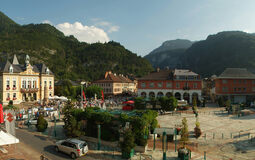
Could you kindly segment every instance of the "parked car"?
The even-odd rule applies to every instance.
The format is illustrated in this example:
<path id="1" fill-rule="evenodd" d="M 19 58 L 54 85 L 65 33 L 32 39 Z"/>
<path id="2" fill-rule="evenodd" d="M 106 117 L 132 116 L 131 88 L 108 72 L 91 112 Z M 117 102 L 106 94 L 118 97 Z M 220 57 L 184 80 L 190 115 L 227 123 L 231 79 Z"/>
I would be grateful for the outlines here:
<path id="1" fill-rule="evenodd" d="M 88 151 L 88 146 L 86 142 L 84 141 L 72 138 L 73 139 L 61 140 L 56 142 L 55 150 L 58 152 L 60 151 L 65 153 L 71 156 L 72 159 L 74 159 L 78 157 L 84 156 Z"/>
<path id="2" fill-rule="evenodd" d="M 29 119 L 31 120 L 27 120 L 23 123 L 26 125 L 28 124 L 28 121 L 30 125 L 36 125 L 37 123 L 37 119 Z"/>

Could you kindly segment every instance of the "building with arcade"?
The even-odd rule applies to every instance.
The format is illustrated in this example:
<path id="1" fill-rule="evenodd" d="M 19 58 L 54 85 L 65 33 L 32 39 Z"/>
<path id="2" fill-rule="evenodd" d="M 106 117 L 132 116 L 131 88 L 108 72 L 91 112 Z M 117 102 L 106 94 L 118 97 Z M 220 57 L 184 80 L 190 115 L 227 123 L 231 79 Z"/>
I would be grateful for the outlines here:
<path id="1" fill-rule="evenodd" d="M 157 70 L 143 77 L 138 79 L 138 96 L 147 97 L 159 97 L 166 96 L 168 97 L 173 96 L 177 98 L 179 100 L 183 100 L 181 99 L 187 100 L 188 103 L 191 103 L 194 98 L 198 99 L 196 100 L 201 100 L 202 84 L 201 76 L 189 70 L 179 69 L 169 70 L 171 69 L 166 69 L 162 70 L 158 69 Z"/>

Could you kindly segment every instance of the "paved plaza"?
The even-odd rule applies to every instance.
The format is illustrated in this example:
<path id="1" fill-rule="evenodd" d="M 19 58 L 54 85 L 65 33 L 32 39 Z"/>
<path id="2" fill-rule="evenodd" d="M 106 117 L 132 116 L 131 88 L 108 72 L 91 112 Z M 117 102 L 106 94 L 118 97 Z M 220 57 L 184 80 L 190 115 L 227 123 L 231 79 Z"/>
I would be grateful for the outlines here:
<path id="1" fill-rule="evenodd" d="M 206 159 L 217 160 L 225 159 L 227 160 L 231 159 L 240 160 L 255 160 L 255 126 L 254 122 L 255 118 L 255 114 L 246 115 L 240 117 L 236 115 L 230 115 L 222 108 L 207 107 L 199 109 L 199 114 L 198 119 L 200 123 L 200 127 L 202 131 L 202 135 L 199 139 L 194 138 L 194 130 L 196 119 L 195 115 L 190 112 L 184 112 L 180 114 L 171 114 L 161 115 L 157 118 L 161 127 L 173 127 L 176 125 L 180 125 L 184 117 L 187 118 L 190 136 L 190 145 L 188 145 L 191 149 L 193 153 L 192 155 L 192 159 L 204 159 L 204 152 L 206 152 Z M 161 140 L 157 140 L 156 143 L 159 143 L 156 148 L 156 151 L 148 151 L 148 154 L 151 154 L 154 159 L 161 159 L 156 157 L 162 157 Z M 167 154 L 169 159 L 173 159 L 177 155 L 174 151 L 174 145 L 170 143 L 168 149 L 169 154 Z M 149 148 L 152 148 L 150 144 L 149 142 Z"/>

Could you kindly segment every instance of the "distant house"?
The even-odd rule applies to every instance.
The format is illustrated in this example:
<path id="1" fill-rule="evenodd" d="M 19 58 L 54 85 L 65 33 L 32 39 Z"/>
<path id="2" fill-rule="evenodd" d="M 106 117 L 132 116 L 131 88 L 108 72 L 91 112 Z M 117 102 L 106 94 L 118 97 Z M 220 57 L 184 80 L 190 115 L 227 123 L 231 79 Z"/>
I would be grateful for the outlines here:
<path id="1" fill-rule="evenodd" d="M 222 96 L 226 99 L 230 99 L 232 103 L 242 103 L 254 101 L 255 95 L 255 75 L 244 68 L 226 68 L 223 73 L 218 76 L 215 80 L 216 96 L 218 97 Z"/>
<path id="2" fill-rule="evenodd" d="M 121 94 L 125 92 L 132 92 L 132 93 L 136 91 L 136 86 L 135 81 L 130 80 L 129 78 L 121 74 L 117 75 L 116 73 L 111 73 L 113 72 L 109 71 L 105 73 L 105 77 L 103 79 L 97 80 L 93 82 L 92 83 L 92 84 L 97 85 L 103 88 L 104 94 L 109 95 L 116 95 Z"/>
<path id="3" fill-rule="evenodd" d="M 149 97 L 155 97 L 168 96 L 166 97 L 174 96 L 179 100 L 186 99 L 190 104 L 194 98 L 199 99 L 200 101 L 201 97 L 202 83 L 200 75 L 197 74 L 189 70 L 177 69 L 172 70 L 166 69 L 162 70 L 158 69 L 157 70 L 143 77 L 138 79 L 138 96 Z"/>

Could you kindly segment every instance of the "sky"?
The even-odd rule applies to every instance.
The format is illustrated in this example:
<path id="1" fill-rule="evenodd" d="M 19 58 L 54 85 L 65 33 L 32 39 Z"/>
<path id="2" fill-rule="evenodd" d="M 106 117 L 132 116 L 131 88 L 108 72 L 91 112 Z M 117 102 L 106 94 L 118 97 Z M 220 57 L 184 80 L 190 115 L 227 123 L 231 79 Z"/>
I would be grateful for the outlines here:
<path id="1" fill-rule="evenodd" d="M 54 26 L 66 35 L 74 35 L 80 41 L 91 43 L 100 42 L 104 43 L 112 40 L 120 43 L 126 48 L 139 55 L 144 56 L 162 44 L 165 40 L 184 39 L 188 39 L 194 41 L 206 39 L 208 35 L 217 33 L 223 31 L 238 30 L 251 33 L 255 32 L 255 0 L 163 0 L 1 0 L 0 5 L 0 11 L 1 11 L 16 22 L 22 25 L 33 23 L 48 23 Z"/>

